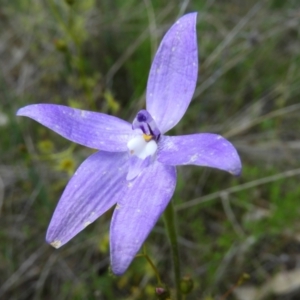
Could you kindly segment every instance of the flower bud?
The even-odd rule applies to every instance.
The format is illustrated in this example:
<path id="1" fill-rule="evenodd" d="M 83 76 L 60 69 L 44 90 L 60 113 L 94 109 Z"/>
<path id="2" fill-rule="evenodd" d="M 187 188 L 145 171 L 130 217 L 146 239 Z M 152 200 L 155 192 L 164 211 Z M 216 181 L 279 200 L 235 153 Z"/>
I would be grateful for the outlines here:
<path id="1" fill-rule="evenodd" d="M 193 280 L 188 276 L 184 276 L 181 280 L 180 285 L 180 289 L 183 295 L 184 294 L 189 294 L 192 290 L 194 286 Z"/>
<path id="2" fill-rule="evenodd" d="M 156 287 L 155 289 L 155 293 L 157 297 L 157 299 L 161 300 L 165 300 L 170 299 L 170 292 L 168 288 L 166 287 L 159 286 L 161 287 Z"/>

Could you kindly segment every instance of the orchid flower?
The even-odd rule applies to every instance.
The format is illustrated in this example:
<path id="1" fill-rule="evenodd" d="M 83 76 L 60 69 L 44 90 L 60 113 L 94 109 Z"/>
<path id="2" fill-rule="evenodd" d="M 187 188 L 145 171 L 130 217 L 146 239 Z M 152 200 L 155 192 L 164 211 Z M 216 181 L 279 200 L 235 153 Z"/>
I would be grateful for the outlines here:
<path id="1" fill-rule="evenodd" d="M 111 222 L 110 237 L 111 266 L 114 273 L 120 275 L 124 273 L 168 204 L 174 192 L 176 184 L 176 165 L 195 165 L 216 168 L 238 175 L 241 170 L 241 162 L 236 150 L 231 143 L 219 135 L 206 133 L 178 136 L 168 136 L 164 134 L 179 122 L 187 109 L 194 93 L 198 72 L 198 58 L 196 28 L 196 13 L 190 13 L 183 16 L 169 29 L 162 41 L 152 64 L 147 85 L 146 100 L 146 110 L 139 111 L 131 124 L 116 117 L 101 113 L 82 110 L 60 105 L 44 104 L 29 105 L 20 109 L 16 115 L 31 118 L 75 143 L 100 150 L 87 158 L 79 167 L 67 185 L 55 210 L 46 235 L 46 241 L 56 248 L 65 244 L 77 234 L 116 204 Z"/>

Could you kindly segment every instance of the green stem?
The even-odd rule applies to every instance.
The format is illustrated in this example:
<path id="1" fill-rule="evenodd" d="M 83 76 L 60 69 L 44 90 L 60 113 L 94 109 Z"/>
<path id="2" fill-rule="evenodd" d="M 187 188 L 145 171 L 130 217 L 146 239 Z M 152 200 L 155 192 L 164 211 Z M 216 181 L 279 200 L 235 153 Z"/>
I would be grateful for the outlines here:
<path id="1" fill-rule="evenodd" d="M 177 300 L 181 300 L 182 298 L 181 292 L 180 289 L 180 283 L 181 277 L 180 266 L 179 253 L 177 237 L 176 229 L 175 224 L 175 217 L 172 199 L 164 212 L 164 219 L 167 232 L 170 241 L 172 258 L 173 262 L 173 268 L 175 280 L 176 294 L 176 298 Z"/>
<path id="2" fill-rule="evenodd" d="M 135 257 L 143 257 L 145 258 L 152 268 L 155 274 L 158 284 L 161 285 L 162 283 L 162 281 L 161 281 L 159 273 L 155 265 L 152 261 L 150 257 L 149 257 L 147 253 L 145 244 L 143 244 L 143 253 L 135 255 L 137 256 Z"/>

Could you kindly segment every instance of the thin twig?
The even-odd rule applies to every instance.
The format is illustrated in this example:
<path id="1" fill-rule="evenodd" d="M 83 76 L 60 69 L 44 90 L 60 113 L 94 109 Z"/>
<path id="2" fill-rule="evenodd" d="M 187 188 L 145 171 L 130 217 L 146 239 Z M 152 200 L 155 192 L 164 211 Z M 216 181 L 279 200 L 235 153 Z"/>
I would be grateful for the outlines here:
<path id="1" fill-rule="evenodd" d="M 29 269 L 35 262 L 45 251 L 48 247 L 45 245 L 43 245 L 36 251 L 29 256 L 27 260 L 24 261 L 18 269 L 18 270 L 13 273 L 4 283 L 1 287 L 0 290 L 0 297 L 4 295 L 4 293 L 12 287 L 26 271 L 27 273 Z"/>
<path id="2" fill-rule="evenodd" d="M 40 274 L 39 278 L 36 283 L 35 288 L 35 295 L 33 299 L 34 300 L 42 299 L 41 298 L 41 293 L 43 289 L 45 282 L 51 269 L 57 258 L 58 255 L 55 251 L 48 259 L 41 273 Z"/>
<path id="3" fill-rule="evenodd" d="M 233 40 L 240 31 L 259 10 L 261 8 L 262 4 L 261 2 L 257 2 L 248 12 L 239 22 L 226 37 L 219 45 L 211 55 L 207 58 L 203 64 L 203 68 L 206 68 L 210 66 L 221 53 Z"/>
<path id="4" fill-rule="evenodd" d="M 227 195 L 238 192 L 258 186 L 276 181 L 281 179 L 295 176 L 300 175 L 300 168 L 297 169 L 289 170 L 278 174 L 266 177 L 252 181 L 236 186 L 232 187 L 204 196 L 194 199 L 182 204 L 176 206 L 175 209 L 177 211 L 191 207 L 193 207 L 196 205 L 204 203 L 210 201 L 215 200 L 221 197 L 222 193 L 226 193 Z"/>
<path id="5" fill-rule="evenodd" d="M 146 8 L 148 19 L 149 27 L 149 31 L 151 43 L 151 60 L 153 60 L 155 53 L 157 49 L 157 36 L 156 31 L 157 33 L 157 27 L 155 15 L 153 7 L 151 0 L 144 0 L 144 3 Z"/>
<path id="6" fill-rule="evenodd" d="M 220 198 L 221 198 L 224 211 L 233 228 L 237 235 L 241 237 L 245 237 L 245 233 L 240 225 L 237 220 L 231 207 L 228 195 L 227 193 L 221 193 Z"/>
<path id="7" fill-rule="evenodd" d="M 241 133 L 258 124 L 268 119 L 274 118 L 280 116 L 293 112 L 300 109 L 300 103 L 292 105 L 276 110 L 272 111 L 269 113 L 262 116 L 256 118 L 245 124 L 244 125 L 240 124 L 240 126 L 236 127 L 224 134 L 225 137 L 228 138 Z"/>

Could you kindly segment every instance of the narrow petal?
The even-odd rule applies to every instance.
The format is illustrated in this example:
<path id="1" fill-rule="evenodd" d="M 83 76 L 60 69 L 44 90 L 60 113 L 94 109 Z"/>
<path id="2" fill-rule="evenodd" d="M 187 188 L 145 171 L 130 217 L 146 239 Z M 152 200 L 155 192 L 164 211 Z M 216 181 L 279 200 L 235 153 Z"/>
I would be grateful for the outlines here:
<path id="1" fill-rule="evenodd" d="M 151 230 L 166 207 L 174 192 L 176 181 L 176 171 L 175 167 L 163 165 L 157 162 L 150 166 L 138 177 L 133 181 L 128 184 L 128 189 L 121 200 L 118 203 L 114 212 L 111 224 L 110 235 L 111 264 L 113 273 L 117 275 L 123 274 L 126 270 L 147 237 Z"/>
<path id="2" fill-rule="evenodd" d="M 46 238 L 47 242 L 56 248 L 58 248 L 66 243 L 78 233 L 104 213 L 117 202 L 127 188 L 126 176 L 128 169 L 128 157 L 126 153 L 112 153 L 101 151 L 92 155 L 83 162 L 69 182 L 56 208 L 49 226 Z"/>
<path id="3" fill-rule="evenodd" d="M 100 113 L 81 110 L 61 105 L 43 104 L 33 104 L 19 109 L 17 113 L 18 116 L 26 116 L 31 118 L 54 131 L 64 137 L 74 142 L 91 148 L 114 152 L 126 151 L 127 149 L 126 143 L 133 134 L 131 124 L 118 118 L 108 115 Z"/>
<path id="4" fill-rule="evenodd" d="M 163 136 L 160 141 L 157 156 L 157 160 L 164 164 L 171 165 L 197 165 L 215 168 L 227 171 L 234 175 L 239 175 L 242 167 L 238 153 L 232 144 L 221 136 L 216 134 L 202 133 L 204 134 L 197 134 L 181 136 Z"/>
<path id="5" fill-rule="evenodd" d="M 188 107 L 194 92 L 196 84 L 198 72 L 198 58 L 196 28 L 196 13 L 190 13 L 179 19 L 169 30 L 164 37 L 157 52 L 152 64 L 148 80 L 146 99 L 147 101 L 147 109 L 154 119 L 160 131 L 164 133 L 176 125 L 180 120 Z"/>

